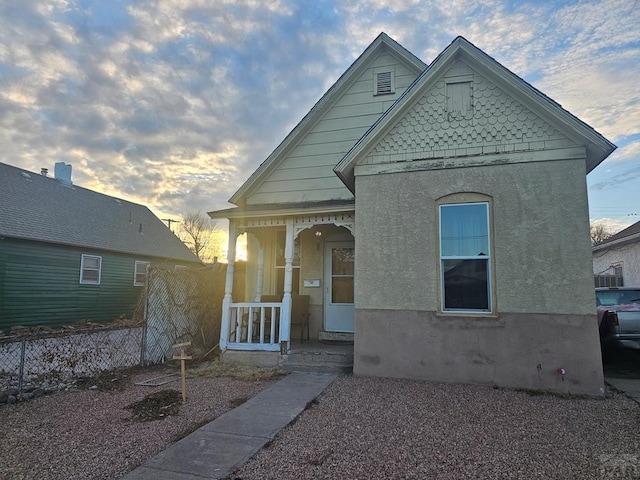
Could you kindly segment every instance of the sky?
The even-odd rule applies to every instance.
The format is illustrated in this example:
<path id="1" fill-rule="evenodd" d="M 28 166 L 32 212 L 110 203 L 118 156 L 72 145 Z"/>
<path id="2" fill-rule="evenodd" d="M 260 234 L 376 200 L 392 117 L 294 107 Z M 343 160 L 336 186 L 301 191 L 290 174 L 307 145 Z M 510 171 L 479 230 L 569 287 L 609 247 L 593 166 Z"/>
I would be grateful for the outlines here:
<path id="1" fill-rule="evenodd" d="M 460 34 L 615 143 L 619 148 L 587 177 L 591 221 L 605 223 L 613 233 L 640 219 L 640 0 L 567 1 L 467 0 L 426 1 L 412 0 L 108 0 L 5 0 L 0 5 L 0 162 L 37 172 L 62 161 L 72 165 L 74 184 L 148 206 L 160 218 L 177 218 L 184 213 L 229 208 L 228 199 L 382 30 L 428 64 Z"/>

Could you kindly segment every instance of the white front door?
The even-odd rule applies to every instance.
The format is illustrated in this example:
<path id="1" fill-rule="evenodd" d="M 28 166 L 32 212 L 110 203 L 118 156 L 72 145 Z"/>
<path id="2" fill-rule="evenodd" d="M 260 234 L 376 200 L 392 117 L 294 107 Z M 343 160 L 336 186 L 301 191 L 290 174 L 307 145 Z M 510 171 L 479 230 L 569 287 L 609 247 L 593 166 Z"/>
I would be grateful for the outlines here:
<path id="1" fill-rule="evenodd" d="M 324 302 L 325 322 L 325 331 L 354 333 L 354 280 L 355 250 L 353 241 L 327 242 L 325 246 L 325 270 L 324 274 L 325 282 Z"/>

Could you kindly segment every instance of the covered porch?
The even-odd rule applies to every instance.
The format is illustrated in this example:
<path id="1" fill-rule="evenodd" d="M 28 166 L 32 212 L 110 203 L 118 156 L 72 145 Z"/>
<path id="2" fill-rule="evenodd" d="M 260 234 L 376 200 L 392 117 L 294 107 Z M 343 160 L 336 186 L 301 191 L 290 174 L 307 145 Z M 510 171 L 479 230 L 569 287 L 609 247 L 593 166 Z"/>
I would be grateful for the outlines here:
<path id="1" fill-rule="evenodd" d="M 318 339 L 331 333 L 344 335 L 353 341 L 354 300 L 353 296 L 355 255 L 354 238 L 355 218 L 353 201 L 342 201 L 297 205 L 250 206 L 209 213 L 214 218 L 229 218 L 228 264 L 222 312 L 220 347 L 223 352 L 247 352 L 246 358 L 252 357 L 260 360 L 252 363 L 279 363 L 280 356 L 290 354 L 293 339 L 298 346 L 311 341 L 318 345 Z M 247 264 L 244 284 L 234 286 L 236 247 L 237 237 L 243 233 L 247 233 Z M 235 354 L 228 357 L 239 357 Z"/>

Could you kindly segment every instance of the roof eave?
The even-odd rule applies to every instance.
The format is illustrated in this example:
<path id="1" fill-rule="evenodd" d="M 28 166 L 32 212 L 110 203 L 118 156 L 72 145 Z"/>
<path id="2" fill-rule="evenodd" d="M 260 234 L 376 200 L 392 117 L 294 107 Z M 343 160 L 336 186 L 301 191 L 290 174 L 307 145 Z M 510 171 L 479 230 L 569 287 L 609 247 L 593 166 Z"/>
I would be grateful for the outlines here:
<path id="1" fill-rule="evenodd" d="M 612 247 L 619 246 L 627 243 L 631 243 L 636 241 L 640 241 L 640 233 L 636 233 L 628 236 L 617 239 L 612 241 L 608 241 L 595 246 L 592 249 L 593 252 L 595 252 L 608 249 Z"/>
<path id="2" fill-rule="evenodd" d="M 310 215 L 328 213 L 335 213 L 350 212 L 355 210 L 355 205 L 351 202 L 346 202 L 341 205 L 337 204 L 329 206 L 287 206 L 286 204 L 278 205 L 274 204 L 272 208 L 256 211 L 249 210 L 239 207 L 209 212 L 208 215 L 214 219 L 222 219 L 265 218 L 279 216 L 302 215 L 300 214 Z"/>
<path id="3" fill-rule="evenodd" d="M 463 55 L 481 70 L 490 71 L 492 75 L 501 79 L 525 97 L 527 103 L 536 107 L 581 138 L 587 147 L 586 170 L 588 174 L 615 150 L 616 146 L 588 125 L 573 115 L 541 92 L 464 38 L 459 36 L 434 60 L 394 104 L 385 112 L 381 118 L 357 143 L 334 168 L 334 172 L 353 193 L 355 189 L 354 167 L 356 163 L 386 132 L 388 126 L 395 123 L 403 112 L 403 106 L 414 101 L 430 85 L 430 81 L 435 78 L 459 55 Z"/>
<path id="4" fill-rule="evenodd" d="M 312 108 L 258 168 L 252 174 L 234 194 L 228 201 L 235 205 L 240 205 L 243 198 L 249 196 L 260 181 L 277 163 L 281 158 L 301 140 L 308 131 L 340 97 L 340 93 L 348 87 L 354 77 L 360 75 L 362 70 L 366 68 L 368 59 L 374 55 L 379 49 L 386 48 L 403 59 L 418 72 L 422 72 L 427 67 L 425 63 L 383 32 L 376 38 L 325 93 Z"/>

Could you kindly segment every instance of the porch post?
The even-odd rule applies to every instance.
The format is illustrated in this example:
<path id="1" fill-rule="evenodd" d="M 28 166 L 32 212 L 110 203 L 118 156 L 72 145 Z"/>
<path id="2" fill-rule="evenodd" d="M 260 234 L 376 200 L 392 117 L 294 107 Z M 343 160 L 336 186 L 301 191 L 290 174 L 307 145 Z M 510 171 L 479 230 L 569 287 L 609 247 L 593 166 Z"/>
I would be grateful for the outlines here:
<path id="1" fill-rule="evenodd" d="M 229 218 L 229 235 L 227 261 L 228 261 L 226 274 L 225 293 L 222 304 L 221 330 L 220 337 L 220 351 L 226 349 L 227 343 L 229 337 L 230 319 L 232 296 L 234 272 L 235 255 L 237 235 L 236 230 L 235 220 Z"/>
<path id="2" fill-rule="evenodd" d="M 256 302 L 260 302 L 261 300 L 263 286 L 264 264 L 264 246 L 260 235 L 255 235 L 259 243 L 257 258 L 256 281 L 256 288 L 254 300 Z"/>
<path id="3" fill-rule="evenodd" d="M 289 217 L 286 221 L 285 250 L 285 266 L 284 287 L 281 316 L 280 329 L 280 342 L 286 342 L 288 352 L 290 344 L 290 324 L 291 318 L 292 296 L 293 259 L 294 249 L 294 229 L 293 218 Z"/>

